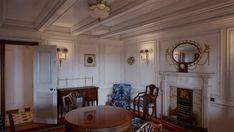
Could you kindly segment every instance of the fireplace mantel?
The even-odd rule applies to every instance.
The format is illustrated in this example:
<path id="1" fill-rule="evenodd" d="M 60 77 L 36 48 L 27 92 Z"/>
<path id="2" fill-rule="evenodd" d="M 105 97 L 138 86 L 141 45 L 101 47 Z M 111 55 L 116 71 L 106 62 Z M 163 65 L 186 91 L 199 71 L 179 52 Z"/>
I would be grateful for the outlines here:
<path id="1" fill-rule="evenodd" d="M 181 72 L 167 71 L 162 71 L 158 73 L 163 76 L 173 76 L 184 77 L 188 77 L 203 78 L 210 78 L 215 75 L 213 74 L 215 73 L 205 73 L 191 72 L 186 72 L 188 73 Z"/>
<path id="2" fill-rule="evenodd" d="M 190 89 L 195 90 L 195 89 L 200 90 L 201 90 L 202 94 L 202 103 L 201 101 L 202 107 L 202 121 L 201 123 L 203 128 L 208 128 L 208 115 L 210 92 L 208 91 L 212 88 L 211 87 L 208 82 L 210 78 L 211 78 L 215 75 L 212 73 L 199 73 L 191 72 L 187 73 L 168 71 L 162 71 L 158 73 L 161 75 L 161 96 L 162 100 L 161 105 L 162 111 L 161 115 L 164 116 L 168 116 L 169 114 L 169 110 L 170 96 L 169 98 L 170 89 L 173 85 L 173 87 L 178 87 Z"/>

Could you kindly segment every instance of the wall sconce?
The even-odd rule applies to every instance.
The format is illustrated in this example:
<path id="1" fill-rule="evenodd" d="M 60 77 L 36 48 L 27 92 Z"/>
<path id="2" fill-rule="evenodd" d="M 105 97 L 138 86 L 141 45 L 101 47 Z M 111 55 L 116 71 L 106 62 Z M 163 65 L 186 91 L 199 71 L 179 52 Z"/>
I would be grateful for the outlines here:
<path id="1" fill-rule="evenodd" d="M 61 64 L 64 59 L 65 61 L 67 56 L 68 50 L 67 48 L 66 48 L 57 48 L 57 55 L 60 65 L 61 68 Z"/>
<path id="2" fill-rule="evenodd" d="M 146 61 L 147 65 L 149 62 L 149 54 L 152 53 L 153 50 L 151 49 L 141 49 L 140 52 L 141 59 Z"/>

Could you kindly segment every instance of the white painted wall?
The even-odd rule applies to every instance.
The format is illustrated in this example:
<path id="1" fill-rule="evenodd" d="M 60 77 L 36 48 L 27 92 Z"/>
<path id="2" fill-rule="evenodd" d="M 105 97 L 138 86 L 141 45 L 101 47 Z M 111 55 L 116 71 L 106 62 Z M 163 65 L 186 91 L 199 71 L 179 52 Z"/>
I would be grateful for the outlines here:
<path id="1" fill-rule="evenodd" d="M 6 67 L 5 78 L 6 80 L 5 85 L 6 87 L 5 92 L 6 110 L 14 109 L 18 109 L 21 111 L 23 111 L 25 107 L 32 107 L 32 97 L 33 83 L 32 79 L 33 79 L 32 73 L 33 69 L 33 51 L 32 47 L 27 46 L 7 45 L 6 47 L 5 60 L 6 64 L 5 69 Z"/>
<path id="2" fill-rule="evenodd" d="M 61 67 L 58 67 L 59 74 L 58 75 L 58 79 L 76 78 L 93 77 L 93 85 L 98 86 L 99 88 L 99 104 L 104 105 L 107 99 L 107 94 L 110 94 L 112 91 L 112 87 L 113 83 L 124 83 L 123 66 L 123 42 L 116 40 L 108 40 L 86 37 L 78 37 L 78 38 L 71 40 L 48 39 L 46 44 L 51 45 L 55 45 L 61 48 L 68 48 L 67 59 L 61 63 Z M 76 81 L 69 81 L 67 87 L 65 81 L 59 81 L 59 87 L 61 88 L 92 85 L 92 80 L 83 81 L 85 80 L 78 80 Z M 84 67 L 84 54 L 96 54 L 96 67 Z"/>
<path id="3" fill-rule="evenodd" d="M 75 37 L 68 34 L 52 33 L 44 32 L 46 33 L 12 30 L 0 29 L 0 39 L 22 40 L 31 41 L 37 41 L 41 44 L 49 44 L 56 45 L 59 47 L 67 47 L 69 51 L 68 54 L 68 60 L 64 61 L 59 69 L 59 78 L 82 77 L 92 75 L 94 76 L 94 85 L 100 86 L 99 95 L 100 104 L 104 104 L 106 100 L 106 94 L 111 93 L 112 83 L 120 82 L 124 82 L 132 84 L 135 93 L 144 90 L 145 84 L 154 83 L 159 87 L 161 79 L 158 72 L 163 70 L 176 71 L 175 67 L 165 62 L 165 48 L 169 47 L 181 40 L 188 39 L 194 40 L 202 44 L 205 43 L 211 45 L 210 64 L 206 64 L 202 66 L 198 66 L 196 70 L 188 72 L 210 72 L 215 73 L 215 76 L 210 83 L 212 87 L 210 96 L 215 98 L 215 102 L 210 104 L 210 132 L 217 132 L 223 128 L 221 127 L 230 128 L 227 130 L 234 129 L 232 124 L 233 120 L 233 101 L 233 86 L 232 79 L 233 73 L 232 56 L 233 50 L 232 43 L 234 39 L 232 29 L 226 29 L 231 26 L 234 26 L 230 23 L 228 26 L 229 21 L 217 24 L 210 22 L 205 24 L 200 23 L 196 25 L 187 25 L 155 33 L 152 35 L 147 35 L 137 40 L 131 40 L 123 42 L 116 40 L 107 40 L 81 36 L 79 37 Z M 96 54 L 97 63 L 96 67 L 84 67 L 83 54 L 87 52 Z M 150 56 L 150 62 L 148 65 L 140 59 L 139 50 L 144 47 L 148 47 L 153 48 L 153 52 Z M 131 56 L 134 56 L 136 61 L 133 65 L 127 65 L 127 58 Z M 158 113 L 160 113 L 160 103 L 158 103 Z M 160 102 L 160 96 L 157 101 Z M 71 85 L 77 85 L 75 83 Z"/>
<path id="4" fill-rule="evenodd" d="M 220 28 L 220 30 L 205 30 L 198 32 L 189 29 L 201 29 L 202 25 L 198 26 L 192 26 L 189 28 L 177 28 L 177 30 L 169 30 L 165 32 L 159 33 L 154 37 L 150 36 L 143 39 L 125 41 L 124 50 L 125 48 L 125 58 L 128 58 L 130 56 L 134 56 L 137 60 L 134 65 L 129 65 L 125 64 L 125 80 L 130 83 L 136 85 L 134 91 L 139 92 L 140 91 L 138 87 L 144 88 L 145 85 L 150 83 L 150 80 L 158 86 L 160 86 L 160 79 L 159 71 L 177 71 L 175 65 L 171 65 L 166 61 L 165 54 L 165 50 L 169 47 L 173 47 L 177 43 L 182 40 L 193 40 L 197 42 L 203 46 L 204 43 L 210 45 L 210 51 L 209 64 L 199 65 L 193 70 L 189 70 L 189 72 L 215 73 L 215 76 L 210 80 L 209 85 L 211 86 L 210 93 L 210 97 L 215 97 L 215 102 L 211 102 L 209 106 L 210 111 L 209 130 L 211 132 L 220 132 L 224 127 L 226 131 L 230 131 L 234 129 L 232 122 L 234 121 L 233 115 L 234 115 L 233 107 L 234 109 L 234 98 L 233 82 L 232 80 L 234 71 L 233 70 L 233 51 L 234 29 L 227 30 Z M 156 64 L 153 66 L 149 65 L 148 67 L 141 63 L 139 56 L 140 47 L 144 47 L 148 43 L 152 42 L 152 41 L 156 43 L 152 44 L 155 48 L 153 56 L 154 59 L 149 62 Z M 161 100 L 159 96 L 158 101 L 158 113 L 160 116 L 161 110 Z M 228 35 L 230 40 L 226 40 Z M 229 30 L 228 34 L 225 33 Z M 201 60 L 202 63 L 205 60 Z"/>

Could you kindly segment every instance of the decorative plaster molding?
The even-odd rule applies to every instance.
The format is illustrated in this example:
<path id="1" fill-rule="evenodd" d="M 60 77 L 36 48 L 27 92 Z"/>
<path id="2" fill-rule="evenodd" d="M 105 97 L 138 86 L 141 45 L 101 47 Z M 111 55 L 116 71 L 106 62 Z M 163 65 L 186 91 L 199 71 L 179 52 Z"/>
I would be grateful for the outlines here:
<path id="1" fill-rule="evenodd" d="M 137 23 L 137 24 L 125 26 L 120 29 L 114 30 L 108 33 L 104 34 L 99 37 L 103 38 L 107 38 L 115 35 L 127 33 L 125 34 L 131 34 L 132 32 L 148 30 L 154 31 L 152 30 L 162 30 L 166 28 L 170 28 L 171 27 L 167 25 L 175 25 L 173 26 L 182 25 L 187 23 L 191 24 L 190 23 L 204 20 L 208 20 L 214 18 L 227 15 L 233 15 L 234 13 L 234 2 L 232 1 L 227 1 L 229 2 L 220 3 L 212 5 L 213 3 L 211 2 L 207 3 L 203 3 L 203 5 L 208 5 L 201 9 L 200 8 L 199 6 L 196 6 L 196 8 L 189 8 L 183 9 L 179 11 L 171 13 L 165 16 L 159 17 L 154 18 L 146 21 Z M 180 20 L 184 19 L 183 20 L 183 21 Z M 135 20 L 138 21 L 140 20 Z"/>
<path id="2" fill-rule="evenodd" d="M 144 33 L 133 36 L 124 37 L 123 35 L 122 40 L 125 41 L 139 41 L 137 40 L 145 41 L 159 39 L 164 39 L 169 38 L 173 36 L 180 35 L 180 36 L 184 35 L 188 36 L 187 33 L 184 34 L 180 32 L 189 32 L 187 31 L 193 29 L 193 33 L 192 34 L 200 33 L 201 34 L 205 32 L 212 31 L 218 31 L 225 26 L 234 26 L 233 21 L 234 21 L 234 17 L 228 16 L 224 17 L 226 18 L 216 18 L 215 20 L 203 21 L 191 23 L 185 24 L 183 24 L 179 26 L 178 25 L 176 26 L 160 30 L 152 31 L 153 32 Z M 175 33 L 173 34 L 171 34 L 173 32 Z M 177 33 L 176 35 L 175 32 Z"/>
<path id="3" fill-rule="evenodd" d="M 77 35 L 81 34 L 90 30 L 96 27 L 113 20 L 116 18 L 120 17 L 126 14 L 135 10 L 140 9 L 149 4 L 150 4 L 156 0 L 146 0 L 148 1 L 142 0 L 138 0 L 136 1 L 135 1 L 128 5 L 120 9 L 115 11 L 110 14 L 112 16 L 110 16 L 106 19 L 100 22 L 96 20 L 89 23 L 88 24 L 81 27 L 75 28 L 76 27 L 72 27 L 72 34 Z"/>
<path id="4" fill-rule="evenodd" d="M 78 0 L 58 0 L 54 1 L 55 0 L 51 1 L 50 0 L 49 6 L 45 7 L 45 8 L 41 13 L 35 22 L 36 22 L 35 24 L 35 28 L 39 30 L 39 31 L 43 31 L 47 28 L 60 17 L 69 9 L 73 6 L 75 2 L 80 1 Z"/>
<path id="5" fill-rule="evenodd" d="M 48 27 L 47 30 L 47 31 L 51 31 L 60 32 L 69 33 L 70 35 L 70 28 L 57 26 L 52 25 Z"/>

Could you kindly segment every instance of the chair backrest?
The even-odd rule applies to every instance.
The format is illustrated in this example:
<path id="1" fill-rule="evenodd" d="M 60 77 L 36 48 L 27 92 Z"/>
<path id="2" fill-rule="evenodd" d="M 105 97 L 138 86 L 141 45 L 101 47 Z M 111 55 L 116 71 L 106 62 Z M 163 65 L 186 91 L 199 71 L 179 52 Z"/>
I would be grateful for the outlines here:
<path id="1" fill-rule="evenodd" d="M 64 110 L 66 113 L 73 109 L 77 108 L 79 106 L 77 100 L 79 98 L 81 98 L 81 103 L 83 107 L 83 101 L 84 101 L 82 96 L 77 92 L 72 92 L 70 93 L 65 96 L 63 96 L 63 102 Z"/>
<path id="2" fill-rule="evenodd" d="M 113 87 L 113 92 L 111 96 L 111 103 L 109 103 L 113 106 L 120 107 L 127 109 L 130 109 L 130 101 L 131 97 L 130 99 L 131 93 L 131 85 L 129 84 L 119 83 L 121 84 L 114 84 Z"/>
<path id="3" fill-rule="evenodd" d="M 135 132 L 162 132 L 162 124 L 156 124 L 151 121 L 149 121 L 145 123 Z"/>
<path id="4" fill-rule="evenodd" d="M 122 83 L 118 84 L 114 84 L 113 87 L 113 93 L 111 97 L 112 97 L 112 100 L 130 100 L 131 90 L 131 85 L 129 84 L 125 84 Z"/>
<path id="5" fill-rule="evenodd" d="M 157 97 L 159 92 L 159 88 L 154 85 L 155 84 L 151 84 L 146 86 L 146 91 L 144 92 L 152 97 L 152 100 L 156 100 Z"/>
<path id="6" fill-rule="evenodd" d="M 11 132 L 15 132 L 15 127 L 13 115 L 10 113 L 8 115 L 9 121 Z"/>

